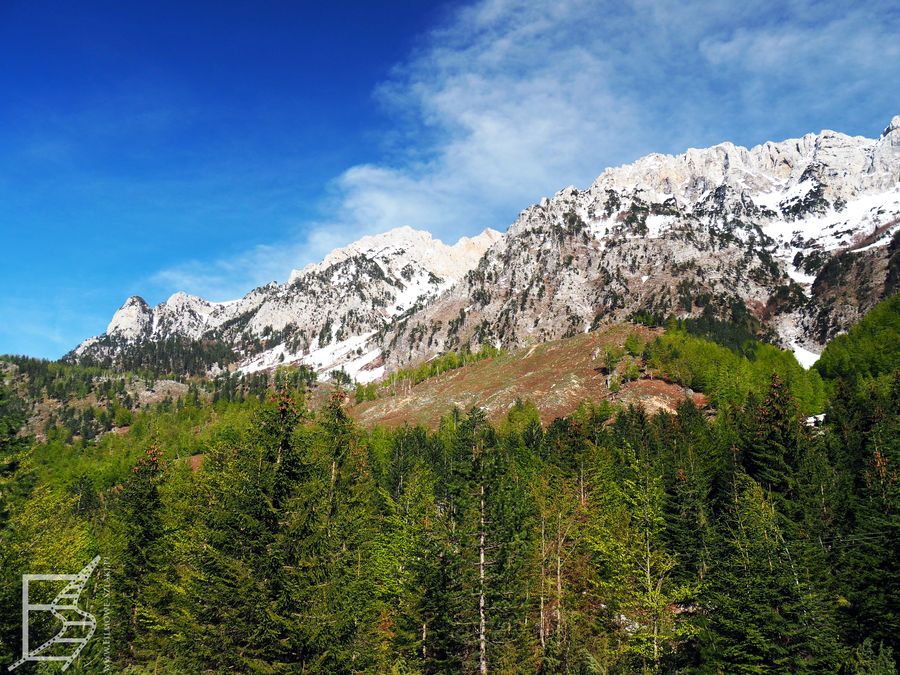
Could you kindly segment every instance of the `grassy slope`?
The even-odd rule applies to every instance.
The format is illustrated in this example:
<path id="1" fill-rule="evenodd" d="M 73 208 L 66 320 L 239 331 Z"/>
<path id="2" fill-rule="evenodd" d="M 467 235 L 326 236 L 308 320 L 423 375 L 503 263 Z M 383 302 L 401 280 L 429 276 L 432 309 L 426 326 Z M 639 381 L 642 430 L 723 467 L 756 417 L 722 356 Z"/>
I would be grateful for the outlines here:
<path id="1" fill-rule="evenodd" d="M 539 410 L 544 424 L 570 413 L 583 401 L 641 402 L 650 410 L 673 410 L 689 392 L 677 385 L 644 379 L 626 383 L 615 395 L 608 390 L 601 356 L 596 353 L 608 347 L 624 350 L 625 341 L 630 334 L 637 334 L 645 343 L 663 331 L 636 325 L 619 325 L 602 332 L 590 332 L 566 339 L 530 346 L 438 375 L 415 385 L 404 383 L 382 389 L 377 401 L 367 401 L 353 407 L 350 412 L 356 420 L 366 425 L 382 424 L 392 426 L 421 424 L 433 428 L 454 405 L 465 411 L 474 405 L 482 406 L 493 421 L 501 419 L 518 398 L 530 400 Z M 630 358 L 625 355 L 616 370 L 622 371 Z"/>

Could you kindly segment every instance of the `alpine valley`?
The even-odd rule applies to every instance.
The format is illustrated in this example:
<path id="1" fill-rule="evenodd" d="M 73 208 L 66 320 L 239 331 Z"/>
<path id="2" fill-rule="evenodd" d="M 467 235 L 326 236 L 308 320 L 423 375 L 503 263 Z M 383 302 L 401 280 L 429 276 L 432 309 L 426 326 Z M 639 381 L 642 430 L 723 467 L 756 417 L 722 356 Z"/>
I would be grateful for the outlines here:
<path id="1" fill-rule="evenodd" d="M 803 365 L 811 364 L 827 341 L 844 331 L 877 302 L 900 288 L 900 116 L 894 117 L 877 140 L 828 131 L 746 149 L 727 142 L 675 156 L 652 154 L 626 166 L 605 170 L 587 189 L 567 188 L 525 209 L 503 233 L 490 229 L 449 246 L 426 233 L 403 226 L 335 250 L 321 262 L 292 272 L 287 283 L 269 283 L 232 302 L 215 303 L 180 292 L 152 309 L 141 297 L 131 296 L 114 315 L 104 335 L 85 340 L 64 358 L 81 364 L 133 369 L 157 365 L 174 352 L 185 356 L 166 365 L 177 374 L 215 374 L 228 370 L 251 373 L 285 364 L 303 364 L 327 379 L 335 370 L 363 383 L 380 379 L 389 371 L 427 361 L 446 351 L 484 347 L 514 348 L 571 336 L 629 319 L 648 321 L 704 316 L 739 323 L 761 338 L 793 350 Z"/>
<path id="2" fill-rule="evenodd" d="M 154 309 L 139 297 L 128 298 L 102 335 L 84 341 L 60 361 L 0 355 L 0 670 L 156 673 L 640 674 L 823 673 L 897 675 L 900 644 L 900 115 L 874 140 L 827 131 L 744 150 L 728 143 L 675 156 L 653 155 L 603 173 L 585 190 L 570 187 L 525 209 L 503 234 L 490 228 L 450 246 L 408 226 L 368 236 L 237 300 L 216 303 L 179 292 Z"/>

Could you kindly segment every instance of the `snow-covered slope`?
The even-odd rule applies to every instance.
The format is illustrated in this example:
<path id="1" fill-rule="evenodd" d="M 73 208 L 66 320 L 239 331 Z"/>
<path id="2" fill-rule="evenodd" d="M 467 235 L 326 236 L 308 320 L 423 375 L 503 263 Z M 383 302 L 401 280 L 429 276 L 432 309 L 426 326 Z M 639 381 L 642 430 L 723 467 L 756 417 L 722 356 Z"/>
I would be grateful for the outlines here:
<path id="1" fill-rule="evenodd" d="M 522 212 L 500 240 L 459 284 L 415 316 L 398 323 L 386 338 L 388 368 L 426 358 L 447 349 L 488 342 L 511 346 L 557 338 L 638 314 L 694 316 L 706 311 L 724 318 L 750 315 L 768 325 L 785 346 L 795 348 L 808 364 L 826 341 L 892 288 L 888 272 L 900 215 L 900 116 L 894 118 L 878 139 L 852 137 L 829 131 L 747 149 L 727 143 L 674 156 L 651 154 L 630 165 L 604 171 L 587 191 L 570 187 Z M 835 284 L 852 282 L 860 292 L 849 298 L 836 297 Z"/>
<path id="2" fill-rule="evenodd" d="M 652 154 L 626 166 L 605 170 L 585 191 L 570 187 L 524 210 L 503 236 L 492 229 L 449 246 L 420 231 L 405 227 L 361 239 L 290 275 L 288 283 L 266 285 L 231 303 L 213 303 L 180 292 L 153 309 L 138 297 L 129 298 L 112 319 L 105 335 L 83 342 L 70 357 L 114 363 L 119 355 L 173 338 L 228 347 L 241 371 L 252 372 L 286 363 L 304 363 L 323 373 L 341 367 L 363 382 L 391 368 L 432 357 L 445 350 L 490 343 L 514 346 L 566 336 L 637 315 L 694 316 L 707 312 L 721 318 L 758 322 L 810 364 L 823 344 L 900 283 L 900 115 L 875 140 L 828 131 L 747 149 L 726 143 L 673 156 Z"/>
<path id="3" fill-rule="evenodd" d="M 84 341 L 72 354 L 75 359 L 115 362 L 117 354 L 173 338 L 191 341 L 215 341 L 232 347 L 241 369 L 249 372 L 286 363 L 304 362 L 324 372 L 346 363 L 357 370 L 375 360 L 375 355 L 358 364 L 363 354 L 362 345 L 396 317 L 446 290 L 477 264 L 484 251 L 502 236 L 490 228 L 473 238 L 464 237 L 451 247 L 434 238 L 428 233 L 405 227 L 365 238 L 332 252 L 321 262 L 293 272 L 286 284 L 273 283 L 256 289 L 237 301 L 214 303 L 180 292 L 153 309 L 141 298 L 133 295 L 115 314 L 104 335 Z M 356 374 L 363 380 L 378 373 L 374 365 L 368 373 Z"/>

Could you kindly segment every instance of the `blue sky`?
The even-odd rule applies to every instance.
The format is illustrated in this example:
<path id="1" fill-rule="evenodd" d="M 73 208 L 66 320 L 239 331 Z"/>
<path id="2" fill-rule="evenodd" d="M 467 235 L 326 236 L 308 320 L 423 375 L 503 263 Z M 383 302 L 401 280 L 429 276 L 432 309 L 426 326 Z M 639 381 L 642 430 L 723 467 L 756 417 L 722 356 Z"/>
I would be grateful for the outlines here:
<path id="1" fill-rule="evenodd" d="M 448 242 L 489 226 L 503 230 L 523 207 L 570 184 L 586 187 L 602 170 L 652 152 L 677 152 L 729 140 L 746 146 L 828 128 L 874 137 L 900 109 L 900 10 L 896 2 L 711 2 L 483 0 L 465 3 L 389 2 L 166 2 L 0 0 L 0 351 L 57 358 L 84 338 L 102 332 L 113 312 L 130 293 L 157 304 L 179 289 L 215 300 L 232 299 L 361 236 L 402 225 L 427 229 Z"/>

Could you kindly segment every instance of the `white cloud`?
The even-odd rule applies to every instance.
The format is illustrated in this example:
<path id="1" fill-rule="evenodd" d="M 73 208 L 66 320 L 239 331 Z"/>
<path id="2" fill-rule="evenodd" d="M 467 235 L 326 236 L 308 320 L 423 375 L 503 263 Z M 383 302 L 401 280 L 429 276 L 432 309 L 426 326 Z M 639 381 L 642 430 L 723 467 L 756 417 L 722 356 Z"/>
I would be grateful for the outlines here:
<path id="1" fill-rule="evenodd" d="M 895 59 L 900 52 L 900 44 L 896 39 L 895 27 L 880 20 L 878 14 L 869 8 L 848 5 L 848 11 L 836 13 L 824 21 L 813 24 L 796 22 L 779 25 L 763 31 L 739 27 L 726 37 L 707 39 L 700 43 L 701 52 L 713 65 L 735 68 L 751 76 L 760 75 L 770 78 L 808 81 L 810 77 L 841 78 L 849 74 L 866 81 L 888 59 Z"/>
<path id="2" fill-rule="evenodd" d="M 331 194 L 321 204 L 328 218 L 301 226 L 295 238 L 210 264 L 195 262 L 159 273 L 155 281 L 221 298 L 273 279 L 286 279 L 291 269 L 321 258 L 329 249 L 368 234 L 403 225 L 426 229 L 448 241 L 488 226 L 503 229 L 519 210 L 569 184 L 585 186 L 606 167 L 628 161 L 650 151 L 675 152 L 728 139 L 749 144 L 847 123 L 881 127 L 899 107 L 900 15 L 890 2 L 850 3 L 791 0 L 784 2 L 670 2 L 639 0 L 618 4 L 571 0 L 548 3 L 535 0 L 483 0 L 460 8 L 448 21 L 425 36 L 421 46 L 375 89 L 375 98 L 402 125 L 397 134 L 404 144 L 380 162 L 350 167 L 333 181 Z"/>
<path id="3" fill-rule="evenodd" d="M 259 245 L 245 252 L 211 262 L 191 260 L 158 272 L 150 279 L 154 284 L 167 289 L 185 289 L 192 294 L 199 295 L 213 301 L 224 301 L 241 297 L 253 288 L 284 277 L 286 272 L 297 258 L 303 256 L 303 250 L 295 244 Z"/>

